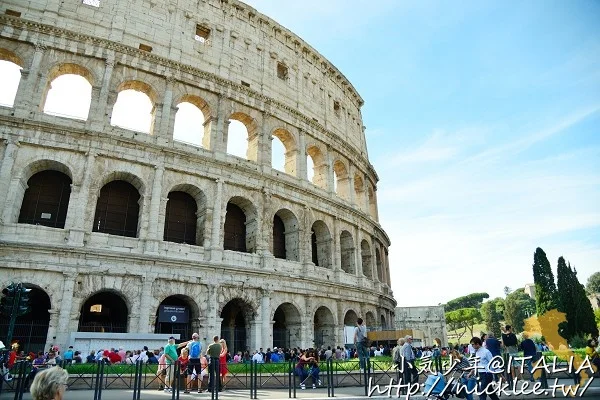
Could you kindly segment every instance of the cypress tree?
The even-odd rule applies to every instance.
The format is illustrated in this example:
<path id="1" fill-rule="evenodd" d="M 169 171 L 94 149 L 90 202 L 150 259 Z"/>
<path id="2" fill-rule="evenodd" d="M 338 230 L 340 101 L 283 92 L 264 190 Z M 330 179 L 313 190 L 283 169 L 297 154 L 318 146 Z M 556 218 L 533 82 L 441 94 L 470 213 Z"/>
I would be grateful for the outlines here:
<path id="1" fill-rule="evenodd" d="M 554 276 L 552 272 L 550 264 L 544 251 L 538 247 L 534 254 L 533 272 L 534 278 L 536 301 L 536 310 L 539 317 L 546 312 L 557 308 L 557 291 L 554 282 Z"/>

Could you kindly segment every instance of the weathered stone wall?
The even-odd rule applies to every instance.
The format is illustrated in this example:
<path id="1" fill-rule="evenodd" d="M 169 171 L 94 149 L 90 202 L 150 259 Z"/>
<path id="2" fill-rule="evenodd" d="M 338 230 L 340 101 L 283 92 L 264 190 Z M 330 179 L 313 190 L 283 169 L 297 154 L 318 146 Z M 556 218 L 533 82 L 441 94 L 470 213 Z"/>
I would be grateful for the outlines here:
<path id="1" fill-rule="evenodd" d="M 422 306 L 420 307 L 396 307 L 395 312 L 395 329 L 413 329 L 422 331 L 423 335 L 421 345 L 426 346 L 434 346 L 436 337 L 440 339 L 443 346 L 447 346 L 447 332 L 444 308 L 443 306 Z"/>
<path id="2" fill-rule="evenodd" d="M 101 0 L 99 9 L 73 2 L 7 0 L 0 7 L 0 57 L 23 67 L 14 107 L 0 107 L 0 277 L 0 286 L 18 280 L 46 291 L 51 303 L 48 343 L 66 345 L 71 332 L 76 332 L 83 303 L 97 292 L 111 291 L 123 299 L 128 309 L 127 332 L 153 333 L 158 304 L 171 295 L 183 297 L 190 306 L 193 328 L 205 338 L 220 333 L 221 311 L 230 300 L 239 299 L 247 306 L 249 343 L 252 348 L 273 346 L 273 312 L 282 305 L 292 324 L 294 346 L 311 347 L 316 331 L 333 344 L 342 344 L 344 319 L 348 311 L 393 319 L 395 303 L 390 287 L 387 254 L 389 240 L 377 221 L 376 192 L 377 176 L 367 158 L 360 111 L 362 100 L 338 70 L 294 34 L 238 1 L 161 2 Z M 62 172 L 73 179 L 65 229 L 17 223 L 28 180 L 38 172 L 50 169 Z M 137 238 L 91 232 L 96 204 L 102 186 L 118 178 L 132 184 L 140 193 Z M 63 73 L 78 73 L 93 85 L 89 119 L 82 121 L 42 113 L 51 80 Z M 198 205 L 198 243 L 191 245 L 163 241 L 167 196 L 176 189 L 192 194 Z M 109 125 L 118 92 L 126 87 L 144 91 L 154 104 L 153 127 L 149 135 Z M 191 96 L 197 99 L 206 118 L 203 148 L 172 140 L 177 103 Z M 251 253 L 223 251 L 223 227 L 228 201 L 238 201 L 246 212 Z M 250 156 L 248 161 L 226 154 L 228 119 L 237 113 L 248 119 Z M 272 223 L 275 213 L 284 219 L 291 257 L 285 260 L 272 257 Z M 271 135 L 286 139 L 286 174 L 271 168 Z M 329 235 L 320 251 L 321 267 L 311 263 L 311 228 L 317 221 Z M 342 197 L 334 192 L 333 171 L 335 163 L 345 166 L 348 188 Z M 321 181 L 309 182 L 306 177 L 306 154 L 318 156 Z M 209 43 L 194 41 L 196 23 L 211 28 Z M 289 66 L 288 79 L 277 78 L 277 61 Z M 137 49 L 140 43 L 152 46 L 152 52 Z M 21 13 L 20 17 L 3 14 L 7 9 Z"/>

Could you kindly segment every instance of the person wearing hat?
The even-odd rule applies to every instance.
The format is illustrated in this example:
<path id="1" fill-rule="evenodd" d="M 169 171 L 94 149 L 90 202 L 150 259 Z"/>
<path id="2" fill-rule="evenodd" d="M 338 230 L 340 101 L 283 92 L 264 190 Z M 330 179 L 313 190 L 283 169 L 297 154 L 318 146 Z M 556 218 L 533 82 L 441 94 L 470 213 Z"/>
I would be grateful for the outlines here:
<path id="1" fill-rule="evenodd" d="M 175 371 L 174 366 L 178 358 L 177 351 L 177 346 L 175 343 L 175 339 L 172 335 L 168 340 L 168 344 L 164 347 L 164 353 L 167 367 L 166 368 L 167 373 L 164 391 L 167 392 L 172 392 L 172 383 L 174 376 Z"/>

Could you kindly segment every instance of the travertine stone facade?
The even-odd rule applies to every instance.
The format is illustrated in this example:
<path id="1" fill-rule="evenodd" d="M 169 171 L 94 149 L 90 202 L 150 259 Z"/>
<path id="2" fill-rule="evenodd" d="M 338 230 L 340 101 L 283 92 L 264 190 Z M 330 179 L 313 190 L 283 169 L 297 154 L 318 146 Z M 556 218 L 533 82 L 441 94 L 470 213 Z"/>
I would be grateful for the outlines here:
<path id="1" fill-rule="evenodd" d="M 388 257 L 389 240 L 378 221 L 376 193 L 377 176 L 368 159 L 361 113 L 362 99 L 340 71 L 299 37 L 247 5 L 235 0 L 124 1 L 100 0 L 98 8 L 76 0 L 4 0 L 0 6 L 0 58 L 23 67 L 13 107 L 0 107 L 0 286 L 16 280 L 45 291 L 51 301 L 47 342 L 65 345 L 71 332 L 77 331 L 83 304 L 94 294 L 105 292 L 120 296 L 127 308 L 127 332 L 154 333 L 157 309 L 166 297 L 177 296 L 185 300 L 191 310 L 192 328 L 207 337 L 220 333 L 223 309 L 234 299 L 243 311 L 249 348 L 272 347 L 275 310 L 283 310 L 292 346 L 308 347 L 317 344 L 343 344 L 343 326 L 349 315 L 367 316 L 375 326 L 394 320 L 395 301 L 390 288 Z M 17 222 L 30 177 L 46 169 L 61 172 L 73 180 L 64 229 Z M 135 238 L 93 232 L 95 210 L 102 186 L 116 180 L 128 181 L 139 193 L 139 220 Z M 42 113 L 52 79 L 64 74 L 82 75 L 92 86 L 90 114 L 84 121 Z M 163 241 L 167 199 L 173 190 L 190 194 L 198 205 L 196 245 Z M 144 92 L 153 103 L 153 123 L 149 134 L 127 130 L 109 124 L 118 93 L 126 88 Z M 172 140 L 177 106 L 183 100 L 197 105 L 205 117 L 202 148 Z M 229 202 L 239 205 L 246 217 L 247 252 L 224 250 L 224 223 Z M 226 154 L 229 119 L 241 120 L 248 130 L 248 159 Z M 286 259 L 273 257 L 273 218 L 277 214 L 285 224 Z M 271 168 L 271 138 L 276 135 L 286 147 L 285 173 Z M 312 261 L 311 231 L 317 235 L 317 265 Z M 307 155 L 314 161 L 314 181 L 307 180 Z M 208 39 L 194 38 L 198 28 Z"/>

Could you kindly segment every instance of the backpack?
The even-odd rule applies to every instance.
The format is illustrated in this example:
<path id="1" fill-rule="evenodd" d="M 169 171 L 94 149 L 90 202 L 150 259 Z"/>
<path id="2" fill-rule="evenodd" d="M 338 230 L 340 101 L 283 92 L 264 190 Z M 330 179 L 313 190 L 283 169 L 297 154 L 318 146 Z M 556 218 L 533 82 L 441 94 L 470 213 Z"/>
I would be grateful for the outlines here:
<path id="1" fill-rule="evenodd" d="M 192 358 L 199 358 L 200 356 L 201 349 L 200 348 L 200 343 L 195 341 L 193 341 L 190 347 L 190 352 L 189 357 Z"/>

